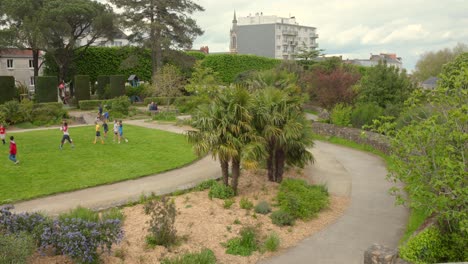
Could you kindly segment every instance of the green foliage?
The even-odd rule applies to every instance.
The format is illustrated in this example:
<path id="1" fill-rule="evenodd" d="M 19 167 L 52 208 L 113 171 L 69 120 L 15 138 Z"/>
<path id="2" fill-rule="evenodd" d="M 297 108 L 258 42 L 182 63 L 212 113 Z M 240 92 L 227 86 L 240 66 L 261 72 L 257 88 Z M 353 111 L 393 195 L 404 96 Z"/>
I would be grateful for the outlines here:
<path id="1" fill-rule="evenodd" d="M 226 245 L 226 254 L 245 256 L 249 256 L 258 249 L 257 241 L 257 237 L 256 230 L 251 227 L 244 227 L 240 232 L 240 237 L 234 238 L 227 241 Z"/>
<path id="2" fill-rule="evenodd" d="M 2 114 L 4 121 L 9 124 L 13 124 L 18 123 L 24 121 L 24 119 L 22 115 L 21 114 L 20 107 L 20 103 L 15 100 L 11 100 L 13 101 L 8 101 L 6 102 L 2 105 L 0 105 L 0 111 Z"/>
<path id="3" fill-rule="evenodd" d="M 57 86 L 58 84 L 57 77 L 55 76 L 39 76 L 37 77 L 36 78 L 36 82 L 35 101 L 39 103 L 50 102 L 57 102 L 58 100 L 58 90 Z"/>
<path id="4" fill-rule="evenodd" d="M 188 253 L 172 258 L 167 258 L 163 259 L 161 263 L 164 264 L 216 264 L 216 258 L 214 254 L 211 250 L 207 249 L 205 249 L 197 253 Z"/>
<path id="5" fill-rule="evenodd" d="M 336 125 L 343 126 L 348 126 L 351 124 L 352 106 L 348 106 L 344 104 L 338 103 L 340 104 L 336 104 L 332 111 L 330 115 L 331 122 Z"/>
<path id="6" fill-rule="evenodd" d="M 31 235 L 24 233 L 13 234 L 5 235 L 0 232 L 0 263 L 11 264 L 19 264 L 28 262 L 28 258 L 32 256 L 36 248 L 35 242 Z"/>
<path id="7" fill-rule="evenodd" d="M 206 56 L 206 54 L 202 52 L 198 51 L 186 51 L 185 53 L 190 56 L 194 57 L 197 60 L 203 60 Z"/>
<path id="8" fill-rule="evenodd" d="M 358 87 L 358 101 L 366 103 L 374 103 L 383 108 L 385 108 L 389 105 L 397 105 L 401 106 L 411 94 L 414 88 L 411 81 L 407 75 L 405 70 L 401 70 L 393 66 L 389 66 L 385 63 L 380 63 L 376 66 L 369 68 L 368 72 L 360 81 Z"/>
<path id="9" fill-rule="evenodd" d="M 89 76 L 85 75 L 77 75 L 75 76 L 74 87 L 75 97 L 78 101 L 83 100 L 90 100 L 90 80 Z"/>
<path id="10" fill-rule="evenodd" d="M 210 68 L 214 71 L 218 73 L 220 78 L 223 83 L 228 84 L 233 82 L 236 76 L 240 73 L 250 70 L 266 70 L 271 69 L 280 64 L 280 60 L 273 59 L 251 55 L 222 54 L 207 55 L 202 62 L 202 66 Z"/>
<path id="11" fill-rule="evenodd" d="M 15 84 L 15 78 L 12 76 L 0 76 L 0 104 L 2 104 L 6 102 L 14 99 L 16 95 Z"/>
<path id="12" fill-rule="evenodd" d="M 160 111 L 159 112 L 154 115 L 153 115 L 152 119 L 154 120 L 165 121 L 176 121 L 176 117 L 177 117 L 175 113 L 174 112 Z"/>
<path id="13" fill-rule="evenodd" d="M 247 198 L 243 197 L 243 199 L 242 197 L 239 203 L 241 209 L 250 210 L 254 207 L 253 203 Z"/>
<path id="14" fill-rule="evenodd" d="M 175 221 L 175 218 L 177 214 L 175 205 L 173 200 L 169 198 L 163 196 L 160 200 L 152 200 L 148 201 L 145 205 L 145 214 L 150 215 L 151 219 L 148 221 L 149 225 L 149 234 L 146 239 L 148 244 L 153 246 L 160 245 L 168 247 L 176 243 L 177 239 L 176 230 L 174 225 Z"/>
<path id="15" fill-rule="evenodd" d="M 282 210 L 277 210 L 279 211 L 274 211 L 271 215 L 272 223 L 278 226 L 290 226 L 294 225 L 295 221 L 295 218 L 291 214 L 287 212 Z"/>
<path id="16" fill-rule="evenodd" d="M 122 212 L 117 208 L 111 208 L 111 209 L 104 211 L 101 215 L 101 219 L 104 220 L 113 219 L 117 219 L 122 221 L 124 220 L 124 216 Z"/>
<path id="17" fill-rule="evenodd" d="M 110 99 L 105 97 L 105 89 L 107 85 L 110 85 L 110 76 L 106 75 L 100 75 L 98 76 L 97 77 L 97 85 L 96 92 L 100 100 L 105 99 Z"/>
<path id="18" fill-rule="evenodd" d="M 109 75 L 110 93 L 110 98 L 114 98 L 118 97 L 126 95 L 125 94 L 125 87 L 126 77 L 123 75 L 111 75 L 110 77 Z"/>
<path id="19" fill-rule="evenodd" d="M 208 194 L 210 199 L 215 198 L 223 199 L 227 199 L 235 196 L 234 189 L 233 191 L 232 187 L 224 185 L 224 184 L 217 182 L 217 183 L 212 185 Z"/>
<path id="20" fill-rule="evenodd" d="M 95 110 L 99 108 L 97 107 L 101 104 L 104 106 L 109 101 L 103 100 L 82 100 L 80 101 L 79 102 L 79 108 L 82 110 Z"/>
<path id="21" fill-rule="evenodd" d="M 184 97 L 146 97 L 144 100 L 144 104 L 147 105 L 151 103 L 151 102 L 155 102 L 158 106 L 163 105 L 168 105 L 168 102 L 171 106 L 178 98 L 186 98 Z"/>
<path id="22" fill-rule="evenodd" d="M 34 104 L 31 114 L 31 120 L 30 120 L 33 124 L 37 126 L 46 125 L 60 124 L 63 119 L 68 117 L 68 114 L 61 103 L 41 103 L 39 104 Z"/>
<path id="23" fill-rule="evenodd" d="M 403 111 L 400 115 L 395 121 L 396 129 L 400 129 L 404 127 L 413 123 L 417 123 L 423 120 L 427 120 L 430 116 L 432 116 L 437 109 L 435 109 L 429 104 L 428 104 L 416 107 L 412 107 Z"/>
<path id="24" fill-rule="evenodd" d="M 378 119 L 382 114 L 383 116 L 383 109 L 375 104 L 373 103 L 365 103 L 361 104 L 357 104 L 352 111 L 351 116 L 351 122 L 354 128 L 360 128 L 366 125 L 371 125 L 373 120 Z"/>
<path id="25" fill-rule="evenodd" d="M 261 214 L 267 214 L 271 212 L 271 208 L 267 201 L 262 201 L 256 205 L 255 208 L 255 212 Z"/>
<path id="26" fill-rule="evenodd" d="M 67 219 L 71 219 L 75 218 L 91 222 L 98 222 L 99 220 L 99 213 L 94 211 L 90 209 L 79 206 L 77 208 L 73 209 L 66 213 L 63 213 L 59 215 L 59 220 L 64 221 Z"/>
<path id="27" fill-rule="evenodd" d="M 438 263 L 442 261 L 446 258 L 447 254 L 447 249 L 446 245 L 444 245 L 442 236 L 439 230 L 435 227 L 431 227 L 423 231 L 416 236 L 412 237 L 408 241 L 404 246 L 400 247 L 400 257 L 406 260 L 416 264 L 433 263 Z"/>
<path id="28" fill-rule="evenodd" d="M 269 234 L 263 244 L 263 249 L 270 252 L 274 252 L 277 251 L 280 245 L 280 240 L 279 236 L 275 233 L 270 233 L 272 234 Z"/>
<path id="29" fill-rule="evenodd" d="M 462 88 L 463 89 L 468 89 L 468 52 L 464 52 L 457 56 L 454 61 L 448 63 L 443 66 L 441 74 L 439 75 L 439 79 L 438 83 L 440 87 L 443 87 L 449 90 L 454 90 Z M 457 78 L 453 77 L 457 76 Z"/>
<path id="30" fill-rule="evenodd" d="M 209 189 L 214 185 L 218 182 L 217 181 L 213 179 L 208 179 L 210 180 L 206 180 L 198 184 L 195 188 L 197 191 L 201 191 Z"/>
<path id="31" fill-rule="evenodd" d="M 194 70 L 191 77 L 188 81 L 188 83 L 185 87 L 186 91 L 193 94 L 197 96 L 212 96 L 219 91 L 219 86 L 220 80 L 217 72 L 212 69 L 208 67 L 204 67 L 200 61 L 197 61 L 194 66 Z"/>
<path id="32" fill-rule="evenodd" d="M 108 106 L 111 110 L 110 111 L 111 115 L 118 118 L 121 117 L 127 116 L 129 113 L 129 108 L 131 104 L 129 98 L 126 96 L 121 96 L 119 97 L 118 97 L 108 101 Z"/>
<path id="33" fill-rule="evenodd" d="M 235 200 L 231 198 L 227 199 L 225 199 L 223 204 L 223 208 L 226 209 L 230 209 L 235 202 Z"/>
<path id="34" fill-rule="evenodd" d="M 294 218 L 308 219 L 317 215 L 319 211 L 325 208 L 329 205 L 329 199 L 327 190 L 322 186 L 316 186 L 307 184 L 304 180 L 296 179 L 286 179 L 281 183 L 277 198 L 280 208 L 284 211 L 290 213 Z"/>

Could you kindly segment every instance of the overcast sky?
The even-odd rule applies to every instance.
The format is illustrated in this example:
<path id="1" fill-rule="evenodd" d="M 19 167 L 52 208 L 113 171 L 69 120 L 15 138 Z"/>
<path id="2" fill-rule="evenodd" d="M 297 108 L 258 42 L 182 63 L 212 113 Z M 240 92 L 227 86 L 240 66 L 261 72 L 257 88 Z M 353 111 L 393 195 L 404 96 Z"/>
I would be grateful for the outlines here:
<path id="1" fill-rule="evenodd" d="M 204 35 L 196 39 L 193 48 L 197 49 L 201 46 L 209 46 L 211 52 L 228 51 L 229 43 L 229 31 L 232 24 L 233 13 L 235 9 L 238 17 L 244 17 L 261 11 L 265 15 L 275 15 L 283 17 L 294 16 L 299 24 L 316 27 L 319 37 L 317 41 L 326 54 L 341 55 L 345 58 L 358 58 L 365 59 L 369 57 L 371 53 L 376 54 L 383 52 L 394 53 L 403 58 L 403 66 L 409 70 L 413 70 L 416 62 L 421 54 L 427 51 L 433 51 L 448 47 L 453 47 L 459 42 L 468 44 L 468 0 L 318 0 L 193 0 L 205 8 L 204 12 L 194 14 L 193 17 L 204 30 Z"/>

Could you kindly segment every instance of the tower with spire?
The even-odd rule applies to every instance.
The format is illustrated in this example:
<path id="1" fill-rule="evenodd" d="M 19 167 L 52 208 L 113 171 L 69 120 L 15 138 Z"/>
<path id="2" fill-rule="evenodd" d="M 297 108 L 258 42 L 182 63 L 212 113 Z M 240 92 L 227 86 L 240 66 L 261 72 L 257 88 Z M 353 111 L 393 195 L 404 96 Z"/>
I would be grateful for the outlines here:
<path id="1" fill-rule="evenodd" d="M 234 14 L 232 22 L 232 27 L 230 30 L 230 53 L 237 53 L 237 24 L 236 11 L 234 11 Z"/>

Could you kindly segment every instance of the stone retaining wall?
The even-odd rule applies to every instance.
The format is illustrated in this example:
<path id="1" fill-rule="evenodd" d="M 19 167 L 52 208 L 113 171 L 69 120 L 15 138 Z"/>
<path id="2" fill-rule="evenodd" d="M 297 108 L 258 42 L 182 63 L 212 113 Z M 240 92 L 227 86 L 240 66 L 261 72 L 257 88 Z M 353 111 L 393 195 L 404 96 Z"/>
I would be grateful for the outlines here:
<path id="1" fill-rule="evenodd" d="M 385 136 L 373 132 L 365 131 L 359 129 L 347 127 L 342 127 L 331 124 L 324 123 L 318 122 L 312 122 L 312 126 L 313 132 L 319 135 L 324 136 L 333 136 L 346 139 L 355 142 L 359 144 L 364 144 L 372 146 L 376 149 L 381 151 L 386 154 L 390 154 L 390 146 L 388 141 Z"/>

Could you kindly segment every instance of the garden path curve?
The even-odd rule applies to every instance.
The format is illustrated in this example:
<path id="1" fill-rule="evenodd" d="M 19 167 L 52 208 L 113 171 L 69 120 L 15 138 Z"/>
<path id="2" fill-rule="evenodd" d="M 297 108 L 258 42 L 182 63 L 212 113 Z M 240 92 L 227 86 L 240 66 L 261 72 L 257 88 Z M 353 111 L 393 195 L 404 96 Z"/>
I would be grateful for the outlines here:
<path id="1" fill-rule="evenodd" d="M 312 151 L 316 160 L 315 164 L 307 166 L 305 171 L 316 183 L 324 183 L 328 186 L 329 192 L 335 195 L 351 197 L 351 204 L 342 217 L 329 226 L 275 257 L 263 261 L 260 263 L 318 263 L 322 264 L 333 263 L 363 263 L 363 252 L 374 243 L 379 243 L 392 247 L 396 247 L 407 223 L 408 213 L 406 209 L 394 206 L 394 199 L 387 193 L 392 184 L 384 180 L 387 173 L 384 162 L 377 156 L 364 152 L 323 142 L 318 141 Z M 204 180 L 218 177 L 220 173 L 219 164 L 209 156 L 185 167 L 159 174 L 142 178 L 36 199 L 15 204 L 16 212 L 33 211 L 43 211 L 54 214 L 74 208 L 79 205 L 97 209 L 106 208 L 126 203 L 130 200 L 137 200 L 142 193 L 154 192 L 158 194 L 168 193 L 180 189 L 191 187 Z M 186 128 L 177 127 L 172 125 L 148 123 L 142 121 L 134 120 L 125 123 L 179 133 L 183 133 Z"/>

